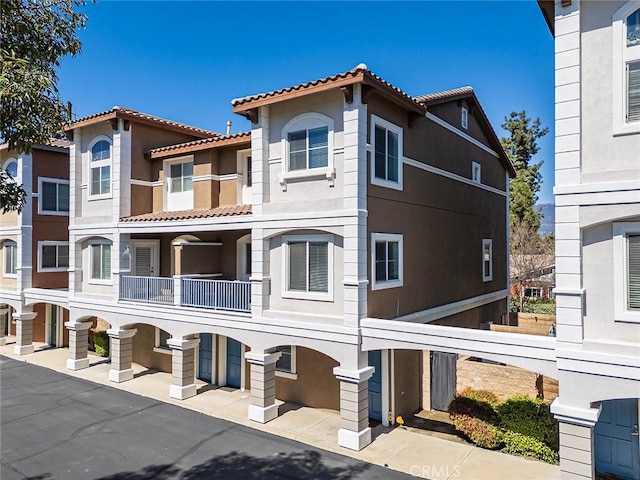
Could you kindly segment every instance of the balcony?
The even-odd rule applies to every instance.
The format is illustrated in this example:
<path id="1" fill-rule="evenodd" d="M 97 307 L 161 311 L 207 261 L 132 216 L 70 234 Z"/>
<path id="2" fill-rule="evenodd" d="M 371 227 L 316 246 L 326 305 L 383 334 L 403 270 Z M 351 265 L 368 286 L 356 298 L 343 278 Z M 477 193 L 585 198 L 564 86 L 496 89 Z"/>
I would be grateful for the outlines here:
<path id="1" fill-rule="evenodd" d="M 227 311 L 250 312 L 251 298 L 251 282 L 241 281 L 200 279 L 177 277 L 169 278 L 165 277 L 120 276 L 120 300 L 157 304 L 168 304 Z"/>

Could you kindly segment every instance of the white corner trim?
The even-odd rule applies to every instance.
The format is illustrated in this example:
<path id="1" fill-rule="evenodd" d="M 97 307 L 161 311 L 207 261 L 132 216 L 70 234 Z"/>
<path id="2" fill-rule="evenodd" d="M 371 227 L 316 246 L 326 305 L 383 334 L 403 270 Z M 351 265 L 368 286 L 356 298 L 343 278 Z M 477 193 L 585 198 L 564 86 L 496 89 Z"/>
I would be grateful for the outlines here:
<path id="1" fill-rule="evenodd" d="M 421 323 L 434 321 L 448 316 L 456 314 L 494 302 L 502 299 L 506 299 L 509 291 L 505 289 L 470 298 L 413 313 L 394 319 L 394 321 L 416 322 Z"/>
<path id="2" fill-rule="evenodd" d="M 468 178 L 438 168 L 407 157 L 403 157 L 403 163 L 422 170 L 435 174 L 449 178 L 453 180 L 461 182 L 471 186 L 479 188 L 502 196 L 507 196 L 507 192 L 498 189 L 487 185 L 475 182 Z"/>
<path id="3" fill-rule="evenodd" d="M 500 158 L 498 153 L 471 136 L 462 131 L 446 122 L 435 115 L 427 111 L 426 117 L 439 125 L 461 137 L 462 138 L 478 147 L 497 158 Z"/>

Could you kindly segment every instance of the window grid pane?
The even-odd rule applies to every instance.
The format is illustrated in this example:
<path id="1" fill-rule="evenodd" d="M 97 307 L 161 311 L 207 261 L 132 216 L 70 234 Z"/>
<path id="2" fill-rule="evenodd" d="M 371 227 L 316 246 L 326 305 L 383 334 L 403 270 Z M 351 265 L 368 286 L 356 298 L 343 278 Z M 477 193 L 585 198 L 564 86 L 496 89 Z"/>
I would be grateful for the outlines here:
<path id="1" fill-rule="evenodd" d="M 182 164 L 182 191 L 193 191 L 193 162 L 189 162 Z"/>
<path id="2" fill-rule="evenodd" d="M 59 245 L 57 248 L 57 266 L 60 268 L 69 266 L 69 245 Z"/>
<path id="3" fill-rule="evenodd" d="M 387 179 L 391 181 L 398 182 L 398 136 L 395 132 L 388 131 L 387 134 L 388 145 L 387 146 Z"/>
<path id="4" fill-rule="evenodd" d="M 627 89 L 628 93 L 627 112 L 627 122 L 633 122 L 640 121 L 640 61 L 627 64 Z"/>
<path id="5" fill-rule="evenodd" d="M 57 198 L 57 184 L 52 182 L 42 182 L 42 195 L 41 199 L 42 203 L 41 209 L 45 211 L 58 211 Z"/>
<path id="6" fill-rule="evenodd" d="M 316 292 L 328 292 L 328 243 L 324 242 L 309 242 L 309 291 Z"/>
<path id="7" fill-rule="evenodd" d="M 628 275 L 627 279 L 628 285 L 628 308 L 632 310 L 640 310 L 640 235 L 634 235 L 628 237 Z"/>
<path id="8" fill-rule="evenodd" d="M 46 245 L 42 247 L 42 268 L 57 268 L 57 247 L 54 245 Z"/>
<path id="9" fill-rule="evenodd" d="M 96 168 L 92 168 L 91 173 L 92 177 L 91 186 L 91 195 L 96 195 L 100 194 L 100 168 L 98 167 Z"/>
<path id="10" fill-rule="evenodd" d="M 386 179 L 386 130 L 380 127 L 376 126 L 375 129 L 375 172 L 374 174 L 376 178 Z"/>
<path id="11" fill-rule="evenodd" d="M 307 242 L 291 242 L 289 245 L 289 290 L 303 291 L 307 291 Z"/>
<path id="12" fill-rule="evenodd" d="M 281 357 L 277 360 L 276 365 L 276 370 L 285 372 L 292 373 L 292 350 L 290 345 L 285 346 L 280 346 L 276 347 L 276 351 L 281 352 Z"/>
<path id="13" fill-rule="evenodd" d="M 92 161 L 108 160 L 110 157 L 110 146 L 107 141 L 101 140 L 95 144 L 92 148 Z"/>
<path id="14" fill-rule="evenodd" d="M 388 259 L 388 269 L 387 280 L 399 280 L 399 243 L 397 242 L 391 241 L 387 243 Z"/>
<path id="15" fill-rule="evenodd" d="M 376 242 L 375 246 L 376 262 L 375 268 L 376 270 L 376 281 L 383 282 L 387 280 L 387 249 L 386 242 L 382 241 L 380 242 Z"/>
<path id="16" fill-rule="evenodd" d="M 65 212 L 69 212 L 69 184 L 58 184 L 58 211 Z"/>
<path id="17" fill-rule="evenodd" d="M 289 151 L 290 152 L 289 159 L 289 170 L 298 170 L 307 168 L 306 161 L 307 163 L 307 133 L 305 129 L 301 131 L 293 132 L 288 133 Z"/>

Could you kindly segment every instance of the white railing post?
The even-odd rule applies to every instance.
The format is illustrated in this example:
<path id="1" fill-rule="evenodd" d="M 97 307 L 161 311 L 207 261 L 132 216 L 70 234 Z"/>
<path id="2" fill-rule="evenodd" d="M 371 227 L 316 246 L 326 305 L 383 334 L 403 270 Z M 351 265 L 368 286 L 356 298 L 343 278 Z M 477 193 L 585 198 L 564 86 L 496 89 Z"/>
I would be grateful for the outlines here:
<path id="1" fill-rule="evenodd" d="M 182 278 L 178 275 L 173 275 L 173 303 L 176 305 L 182 305 L 182 298 L 183 294 L 182 289 Z"/>

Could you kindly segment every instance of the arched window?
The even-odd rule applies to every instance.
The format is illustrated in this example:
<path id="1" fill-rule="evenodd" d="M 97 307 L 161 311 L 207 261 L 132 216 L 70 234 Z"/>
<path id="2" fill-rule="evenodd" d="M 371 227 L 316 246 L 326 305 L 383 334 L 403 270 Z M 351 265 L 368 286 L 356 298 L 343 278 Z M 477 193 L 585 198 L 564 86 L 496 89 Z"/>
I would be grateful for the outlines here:
<path id="1" fill-rule="evenodd" d="M 90 188 L 90 196 L 106 195 L 110 194 L 111 180 L 111 144 L 106 140 L 98 140 L 91 148 L 91 154 L 90 167 L 91 171 Z"/>
<path id="2" fill-rule="evenodd" d="M 16 159 L 10 159 L 5 162 L 5 163 L 3 167 L 4 170 L 9 173 L 14 180 L 17 179 L 18 175 L 18 163 Z"/>

